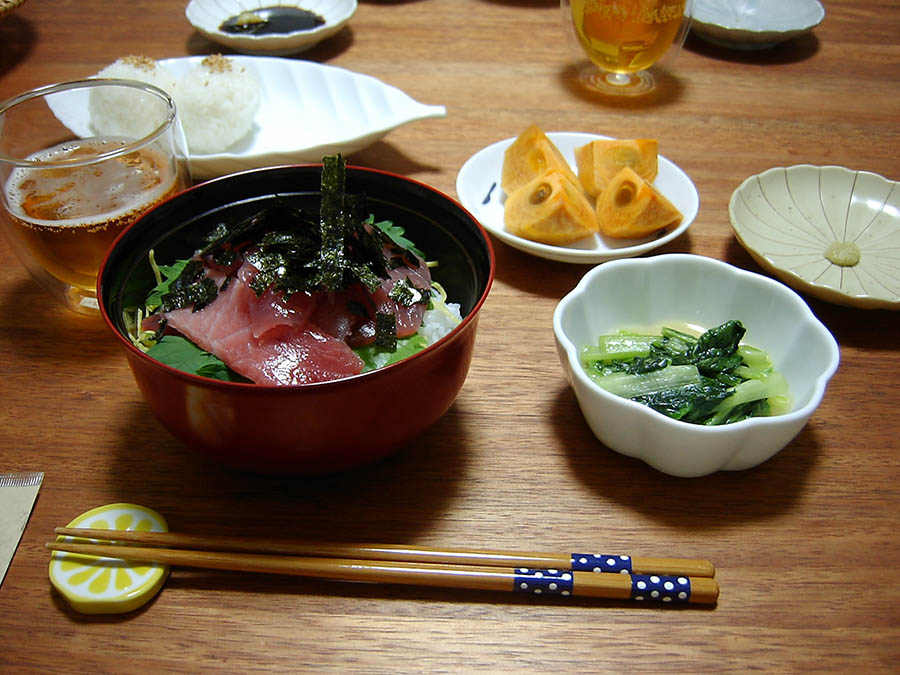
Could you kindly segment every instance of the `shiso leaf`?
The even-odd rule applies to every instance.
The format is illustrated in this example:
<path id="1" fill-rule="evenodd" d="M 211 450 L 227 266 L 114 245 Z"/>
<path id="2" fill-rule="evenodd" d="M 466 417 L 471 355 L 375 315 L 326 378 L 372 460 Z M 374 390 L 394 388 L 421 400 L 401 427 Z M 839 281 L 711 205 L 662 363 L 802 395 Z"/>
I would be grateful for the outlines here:
<path id="1" fill-rule="evenodd" d="M 385 352 L 377 348 L 375 344 L 354 348 L 353 350 L 364 362 L 363 372 L 367 372 L 399 361 L 415 354 L 427 346 L 427 338 L 417 333 L 409 337 L 397 339 L 397 348 L 385 358 Z"/>
<path id="2" fill-rule="evenodd" d="M 236 382 L 250 382 L 226 366 L 222 361 L 215 356 L 201 349 L 185 338 L 173 335 L 165 335 L 148 350 L 147 354 L 161 362 L 182 371 L 214 379 Z"/>
<path id="3" fill-rule="evenodd" d="M 425 255 L 423 252 L 416 248 L 414 244 L 410 240 L 405 237 L 405 231 L 403 227 L 394 224 L 390 221 L 383 221 L 375 222 L 373 217 L 372 224 L 388 236 L 395 245 L 404 250 L 412 253 L 419 257 L 424 259 Z"/>

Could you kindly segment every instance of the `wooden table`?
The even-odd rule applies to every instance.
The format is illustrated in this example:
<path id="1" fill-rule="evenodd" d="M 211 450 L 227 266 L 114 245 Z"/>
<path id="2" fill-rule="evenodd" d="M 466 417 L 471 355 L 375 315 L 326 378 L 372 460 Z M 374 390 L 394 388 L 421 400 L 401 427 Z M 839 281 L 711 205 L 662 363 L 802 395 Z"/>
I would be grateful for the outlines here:
<path id="1" fill-rule="evenodd" d="M 100 321 L 59 312 L 14 260 L 0 268 L 0 471 L 42 470 L 46 476 L 27 529 L 0 592 L 0 669 L 10 671 L 247 671 L 251 670 L 573 672 L 623 671 L 891 671 L 900 658 L 900 512 L 897 425 L 898 313 L 858 310 L 807 300 L 841 345 L 842 365 L 810 424 L 778 456 L 752 470 L 684 480 L 670 477 L 603 447 L 589 432 L 557 362 L 550 325 L 554 307 L 588 267 L 539 260 L 496 241 L 497 279 L 481 316 L 476 352 L 467 382 L 452 410 L 410 448 L 374 466 L 326 477 L 257 476 L 223 470 L 192 455 L 160 426 L 144 406 L 120 351 Z M 826 20 L 811 35 L 760 53 L 730 52 L 689 37 L 665 91 L 646 100 L 616 104 L 588 95 L 574 83 L 557 4 L 553 1 L 441 0 L 363 2 L 346 31 L 300 57 L 373 75 L 426 103 L 446 104 L 448 117 L 406 125 L 350 159 L 356 163 L 406 174 L 455 196 L 456 172 L 471 154 L 536 122 L 545 129 L 659 138 L 662 152 L 692 176 L 701 196 L 700 212 L 688 233 L 654 253 L 692 252 L 760 271 L 733 236 L 727 212 L 728 197 L 745 177 L 770 167 L 802 163 L 842 165 L 900 179 L 899 13 L 893 0 L 828 0 Z M 707 558 L 716 563 L 722 596 L 714 609 L 665 610 L 614 603 L 533 602 L 514 596 L 321 582 L 279 577 L 173 571 L 162 593 L 142 610 L 116 617 L 78 616 L 50 589 L 44 545 L 56 526 L 93 507 L 121 500 L 156 508 L 178 531 L 568 551 L 574 549 Z M 32 0 L 0 22 L 0 99 L 49 82 L 90 75 L 122 55 L 136 53 L 162 58 L 219 51 L 186 23 L 183 0 Z"/>

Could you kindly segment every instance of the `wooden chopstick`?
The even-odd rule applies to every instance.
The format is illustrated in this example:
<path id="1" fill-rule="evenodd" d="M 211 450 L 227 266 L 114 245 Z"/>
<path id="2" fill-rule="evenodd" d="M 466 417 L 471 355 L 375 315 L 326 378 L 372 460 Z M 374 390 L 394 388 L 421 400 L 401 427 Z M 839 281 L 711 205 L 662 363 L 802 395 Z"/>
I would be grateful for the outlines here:
<path id="1" fill-rule="evenodd" d="M 321 542 L 284 542 L 260 538 L 242 538 L 174 533 L 58 527 L 54 533 L 65 536 L 186 549 L 293 555 L 315 557 L 450 564 L 538 568 L 555 568 L 575 571 L 698 577 L 715 577 L 715 568 L 709 561 L 696 559 L 640 557 L 603 554 L 521 552 L 454 548 L 430 548 L 411 546 L 365 544 L 340 544 Z"/>
<path id="2" fill-rule="evenodd" d="M 707 577 L 691 578 L 683 576 L 604 574 L 557 569 L 507 568 L 494 566 L 294 556 L 290 555 L 189 550 L 92 543 L 70 543 L 57 541 L 45 544 L 51 551 L 127 560 L 132 562 L 165 564 L 186 567 L 260 573 L 271 573 L 346 581 L 401 584 L 462 589 L 508 591 L 547 595 L 567 595 L 590 598 L 656 601 L 669 604 L 715 604 L 719 591 L 717 581 Z"/>

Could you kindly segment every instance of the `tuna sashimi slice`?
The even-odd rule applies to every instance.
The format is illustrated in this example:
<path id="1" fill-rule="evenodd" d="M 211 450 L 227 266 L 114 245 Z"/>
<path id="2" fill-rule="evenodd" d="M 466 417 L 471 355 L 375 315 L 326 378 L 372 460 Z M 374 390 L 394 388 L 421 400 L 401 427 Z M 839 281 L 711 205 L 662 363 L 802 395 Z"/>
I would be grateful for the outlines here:
<path id="1" fill-rule="evenodd" d="M 424 261 L 417 258 L 408 266 L 404 265 L 388 269 L 388 275 L 368 298 L 369 317 L 358 325 L 349 338 L 349 344 L 356 346 L 369 344 L 375 340 L 375 312 L 394 314 L 397 336 L 401 338 L 408 337 L 416 333 L 422 324 L 427 302 L 419 302 L 409 305 L 400 304 L 391 298 L 390 294 L 396 284 L 402 281 L 408 282 L 411 288 L 430 291 L 432 284 L 430 272 Z"/>
<path id="2" fill-rule="evenodd" d="M 286 301 L 282 294 L 268 291 L 258 297 L 249 285 L 254 269 L 246 263 L 210 304 L 196 312 L 190 307 L 165 313 L 169 325 L 202 349 L 215 355 L 236 372 L 256 383 L 285 385 L 318 382 L 342 378 L 362 372 L 363 362 L 345 342 L 324 332 L 308 320 L 315 308 L 315 299 L 307 294 L 294 294 Z"/>
<path id="3" fill-rule="evenodd" d="M 259 384 L 295 385 L 329 381 L 357 374 L 362 370 L 363 362 L 344 342 L 315 329 L 312 323 L 303 328 L 283 326 L 269 331 L 258 338 L 254 338 L 249 327 L 235 333 L 218 345 L 219 352 L 214 352 L 236 372 Z"/>

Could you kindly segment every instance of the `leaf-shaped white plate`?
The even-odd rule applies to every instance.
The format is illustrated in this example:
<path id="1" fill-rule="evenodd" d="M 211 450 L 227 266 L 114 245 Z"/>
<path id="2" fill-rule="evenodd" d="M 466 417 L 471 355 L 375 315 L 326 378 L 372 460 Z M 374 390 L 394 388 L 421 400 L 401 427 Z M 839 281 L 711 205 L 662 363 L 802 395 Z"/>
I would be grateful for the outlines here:
<path id="1" fill-rule="evenodd" d="M 446 116 L 446 107 L 419 103 L 400 90 L 372 77 L 341 68 L 308 61 L 256 56 L 231 56 L 235 61 L 256 72 L 261 85 L 261 104 L 250 136 L 225 152 L 214 155 L 191 155 L 191 168 L 195 178 L 208 178 L 252 168 L 285 164 L 321 161 L 323 156 L 340 152 L 346 156 L 375 142 L 397 127 L 416 120 Z M 164 60 L 160 62 L 179 78 L 204 58 L 200 56 Z"/>
<path id="2" fill-rule="evenodd" d="M 679 226 L 662 234 L 639 240 L 611 239 L 598 234 L 567 246 L 554 246 L 527 240 L 512 234 L 505 229 L 504 222 L 505 195 L 500 186 L 504 152 L 516 139 L 509 138 L 486 147 L 471 157 L 459 171 L 456 186 L 458 196 L 463 206 L 471 212 L 492 235 L 514 247 L 540 257 L 560 262 L 594 264 L 618 258 L 634 257 L 665 244 L 684 233 L 696 216 L 699 208 L 699 196 L 691 179 L 677 166 L 663 156 L 659 156 L 659 171 L 653 185 L 681 211 L 683 219 Z M 597 139 L 610 138 L 594 134 L 570 132 L 551 132 L 546 134 L 575 170 L 574 149 Z"/>
<path id="3" fill-rule="evenodd" d="M 445 117 L 445 106 L 420 104 L 402 91 L 375 78 L 337 67 L 307 61 L 268 57 L 235 55 L 227 57 L 256 74 L 261 86 L 261 103 L 250 133 L 226 151 L 218 154 L 191 155 L 191 168 L 194 179 L 206 179 L 253 168 L 278 165 L 321 161 L 323 156 L 340 152 L 346 156 L 375 142 L 397 127 L 421 119 Z M 59 96 L 51 104 L 57 117 L 78 136 L 91 136 L 86 91 L 66 92 L 72 99 Z M 179 79 L 200 62 L 204 56 L 165 59 L 158 62 Z M 84 101 L 73 99 L 77 96 L 84 96 Z"/>
<path id="4" fill-rule="evenodd" d="M 729 214 L 737 239 L 763 268 L 790 286 L 828 302 L 870 309 L 900 309 L 900 184 L 873 173 L 832 166 L 797 165 L 773 168 L 745 180 L 731 196 Z"/>

